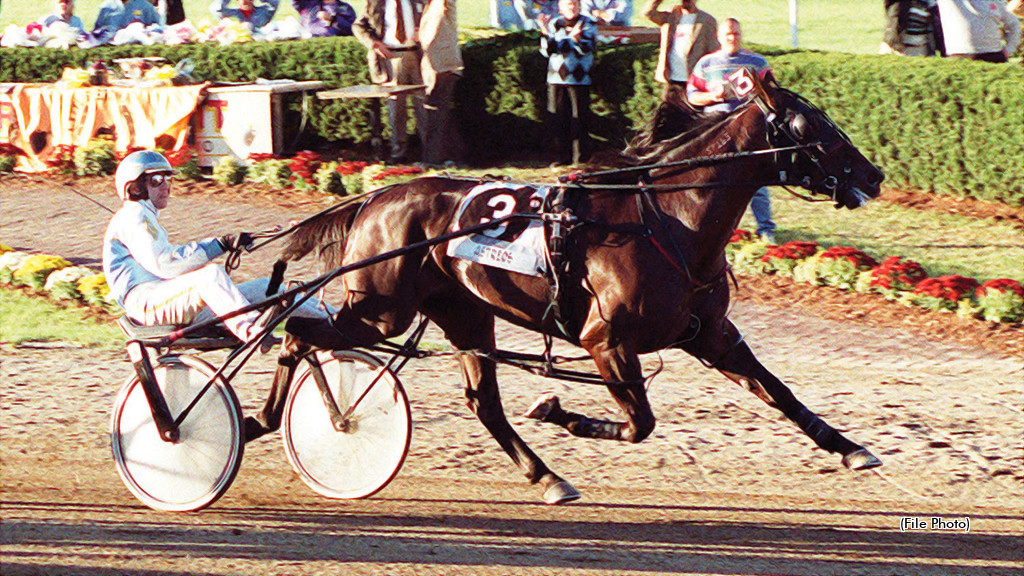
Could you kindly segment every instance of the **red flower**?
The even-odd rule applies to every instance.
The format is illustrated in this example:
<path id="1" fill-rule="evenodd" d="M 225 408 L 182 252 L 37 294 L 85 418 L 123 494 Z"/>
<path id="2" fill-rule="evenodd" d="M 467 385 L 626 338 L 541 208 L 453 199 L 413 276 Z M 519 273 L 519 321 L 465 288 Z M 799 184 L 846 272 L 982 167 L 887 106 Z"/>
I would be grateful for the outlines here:
<path id="1" fill-rule="evenodd" d="M 965 295 L 978 288 L 979 284 L 976 280 L 958 275 L 948 275 L 935 278 L 927 278 L 918 283 L 914 290 L 914 294 L 919 294 L 926 295 L 955 302 L 961 300 Z"/>
<path id="2" fill-rule="evenodd" d="M 420 168 L 415 166 L 398 166 L 396 167 L 388 168 L 373 176 L 372 180 L 377 181 L 384 180 L 391 177 L 414 174 L 418 174 L 424 171 Z"/>
<path id="3" fill-rule="evenodd" d="M 766 253 L 761 259 L 764 263 L 774 259 L 802 260 L 815 254 L 818 248 L 818 244 L 814 242 L 791 241 L 781 245 L 769 246 Z"/>
<path id="4" fill-rule="evenodd" d="M 365 162 L 361 161 L 350 161 L 348 162 L 344 162 L 338 165 L 336 169 L 339 174 L 346 175 L 360 173 L 369 165 Z"/>
<path id="5" fill-rule="evenodd" d="M 146 148 L 138 146 L 129 145 L 127 149 L 122 152 L 115 152 L 115 158 L 118 163 L 126 157 L 131 154 L 138 151 L 146 150 Z"/>
<path id="6" fill-rule="evenodd" d="M 74 166 L 74 156 L 75 146 L 71 145 L 56 145 L 50 152 L 44 160 L 45 164 L 52 170 L 62 170 L 70 168 Z"/>
<path id="7" fill-rule="evenodd" d="M 754 235 L 749 231 L 742 229 L 736 229 L 730 238 L 729 243 L 734 243 L 744 241 L 749 241 L 753 239 Z"/>
<path id="8" fill-rule="evenodd" d="M 872 270 L 871 286 L 879 287 L 885 289 L 908 290 L 912 288 L 928 276 L 919 263 L 911 260 L 904 260 L 900 257 L 893 256 L 888 258 L 880 265 Z"/>
<path id="9" fill-rule="evenodd" d="M 1017 280 L 1005 279 L 998 279 L 990 280 L 982 284 L 976 291 L 976 295 L 980 297 L 985 295 L 989 290 L 1000 293 L 1009 292 L 1013 292 L 1024 299 L 1024 287 Z"/>
<path id="10" fill-rule="evenodd" d="M 25 155 L 24 151 L 18 147 L 8 143 L 0 143 L 0 156 L 6 156 Z"/>
<path id="11" fill-rule="evenodd" d="M 820 258 L 824 260 L 835 260 L 846 259 L 858 269 L 869 269 L 874 267 L 878 264 L 875 260 L 863 252 L 855 248 L 849 247 L 836 246 L 829 248 L 822 253 Z"/>
<path id="12" fill-rule="evenodd" d="M 257 163 L 269 160 L 279 159 L 275 154 L 265 153 L 250 153 L 247 158 L 247 162 L 252 163 Z"/>
<path id="13" fill-rule="evenodd" d="M 171 151 L 165 154 L 166 157 L 171 166 L 176 168 L 181 166 L 190 161 L 194 155 L 194 150 L 190 147 L 186 145 L 176 151 Z"/>

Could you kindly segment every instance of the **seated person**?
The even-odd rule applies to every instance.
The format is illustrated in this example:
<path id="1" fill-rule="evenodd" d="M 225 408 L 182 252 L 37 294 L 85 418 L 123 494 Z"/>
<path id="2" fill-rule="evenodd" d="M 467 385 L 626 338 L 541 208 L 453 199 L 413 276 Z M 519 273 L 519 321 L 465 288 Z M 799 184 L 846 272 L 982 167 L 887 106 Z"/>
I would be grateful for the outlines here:
<path id="1" fill-rule="evenodd" d="M 105 234 L 103 248 L 103 268 L 111 293 L 130 319 L 141 325 L 186 325 L 226 315 L 264 298 L 269 281 L 265 278 L 235 285 L 224 268 L 210 262 L 230 250 L 235 250 L 252 242 L 251 236 L 245 233 L 201 240 L 178 246 L 172 245 L 158 219 L 159 211 L 169 204 L 173 169 L 165 157 L 157 152 L 143 150 L 128 155 L 115 171 L 115 184 L 124 204 L 111 219 Z M 224 321 L 227 327 L 241 342 L 249 342 L 262 331 L 267 316 L 254 311 Z M 320 311 L 317 300 L 310 298 L 294 312 L 295 316 L 325 318 L 329 310 Z M 268 349 L 272 339 L 266 337 L 262 344 Z"/>
<path id="2" fill-rule="evenodd" d="M 583 0 L 581 4 L 581 12 L 593 18 L 599 25 L 630 26 L 632 7 L 632 3 L 627 0 Z"/>
<path id="3" fill-rule="evenodd" d="M 81 35 L 85 30 L 84 25 L 79 17 L 74 15 L 74 0 L 53 0 L 53 12 L 40 20 L 40 23 L 44 26 L 49 26 L 58 22 L 63 22 L 72 28 L 77 30 Z"/>
<path id="4" fill-rule="evenodd" d="M 338 36 L 352 36 L 352 26 L 356 19 L 356 12 L 352 6 L 341 0 L 292 0 L 293 7 L 300 15 L 303 32 L 313 37 Z"/>
<path id="5" fill-rule="evenodd" d="M 250 24 L 253 32 L 265 26 L 273 19 L 279 4 L 279 0 L 263 0 L 257 5 L 255 0 L 238 0 L 238 8 L 228 7 L 232 0 L 214 0 L 210 8 L 220 19 L 229 18 Z"/>
<path id="6" fill-rule="evenodd" d="M 162 25 L 162 21 L 155 7 L 146 0 L 106 0 L 100 7 L 98 15 L 92 33 L 94 43 L 101 44 L 110 42 L 119 30 L 123 29 L 134 22 L 141 22 L 144 26 L 157 25 Z"/>

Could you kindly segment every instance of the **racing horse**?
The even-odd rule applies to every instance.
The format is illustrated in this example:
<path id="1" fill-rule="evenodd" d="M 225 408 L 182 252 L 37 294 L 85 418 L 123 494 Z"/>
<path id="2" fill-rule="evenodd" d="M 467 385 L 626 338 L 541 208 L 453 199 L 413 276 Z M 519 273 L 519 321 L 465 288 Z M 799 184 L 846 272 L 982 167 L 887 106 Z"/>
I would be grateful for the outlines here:
<path id="1" fill-rule="evenodd" d="M 606 421 L 565 410 L 556 397 L 542 396 L 526 416 L 557 424 L 578 436 L 639 443 L 652 433 L 656 421 L 646 394 L 639 355 L 669 348 L 681 348 L 778 409 L 824 450 L 841 455 L 845 466 L 859 471 L 881 465 L 880 460 L 818 417 L 757 360 L 728 315 L 730 297 L 724 251 L 754 192 L 763 185 L 795 185 L 831 199 L 838 208 L 855 208 L 878 195 L 884 174 L 866 159 L 825 113 L 794 92 L 747 77 L 752 98 L 727 116 L 700 117 L 672 103 L 662 102 L 650 124 L 624 151 L 632 165 L 563 184 L 575 198 L 564 244 L 555 315 L 551 277 L 514 272 L 449 255 L 447 241 L 343 274 L 344 299 L 332 321 L 290 318 L 285 326 L 290 337 L 281 357 L 301 355 L 312 348 L 341 349 L 373 345 L 406 332 L 419 312 L 438 325 L 459 355 L 469 407 L 530 481 L 544 488 L 543 501 L 553 504 L 578 499 L 577 489 L 546 466 L 508 423 L 500 398 L 494 357 L 496 316 L 545 335 L 573 342 L 588 352 L 607 388 L 626 416 L 624 421 Z M 293 260 L 315 251 L 328 266 L 342 266 L 370 259 L 384 251 L 415 245 L 473 223 L 456 221 L 464 199 L 482 184 L 480 180 L 450 177 L 424 177 L 384 190 L 342 210 L 313 219 L 296 230 L 283 254 Z M 479 223 L 525 209 L 537 197 L 537 186 L 499 186 L 477 215 Z"/>

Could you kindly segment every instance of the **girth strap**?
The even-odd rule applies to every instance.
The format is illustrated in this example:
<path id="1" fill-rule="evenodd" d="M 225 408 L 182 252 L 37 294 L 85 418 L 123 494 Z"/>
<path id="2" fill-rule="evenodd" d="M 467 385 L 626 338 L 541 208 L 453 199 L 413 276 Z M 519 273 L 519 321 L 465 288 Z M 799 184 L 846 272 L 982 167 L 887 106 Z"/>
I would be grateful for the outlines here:
<path id="1" fill-rule="evenodd" d="M 549 303 L 543 319 L 551 318 L 560 332 L 570 343 L 579 344 L 576 332 L 570 328 L 572 319 L 566 317 L 567 306 L 564 300 L 567 296 L 563 286 L 569 275 L 570 261 L 566 255 L 568 237 L 575 228 L 578 222 L 573 210 L 577 203 L 579 189 L 575 187 L 554 187 L 545 199 L 545 203 L 542 209 L 545 231 L 547 254 L 549 265 L 546 276 L 549 286 Z"/>

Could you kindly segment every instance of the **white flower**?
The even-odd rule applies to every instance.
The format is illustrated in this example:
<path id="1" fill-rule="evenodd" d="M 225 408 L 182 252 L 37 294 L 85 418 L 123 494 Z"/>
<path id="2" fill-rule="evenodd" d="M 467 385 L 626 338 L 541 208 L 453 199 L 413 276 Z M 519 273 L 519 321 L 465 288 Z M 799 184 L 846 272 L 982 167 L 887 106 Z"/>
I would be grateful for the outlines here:
<path id="1" fill-rule="evenodd" d="M 59 283 L 66 283 L 77 284 L 78 280 L 84 277 L 95 273 L 92 269 L 81 266 L 70 266 L 57 271 L 50 274 L 47 279 L 43 290 L 50 291 Z"/>

